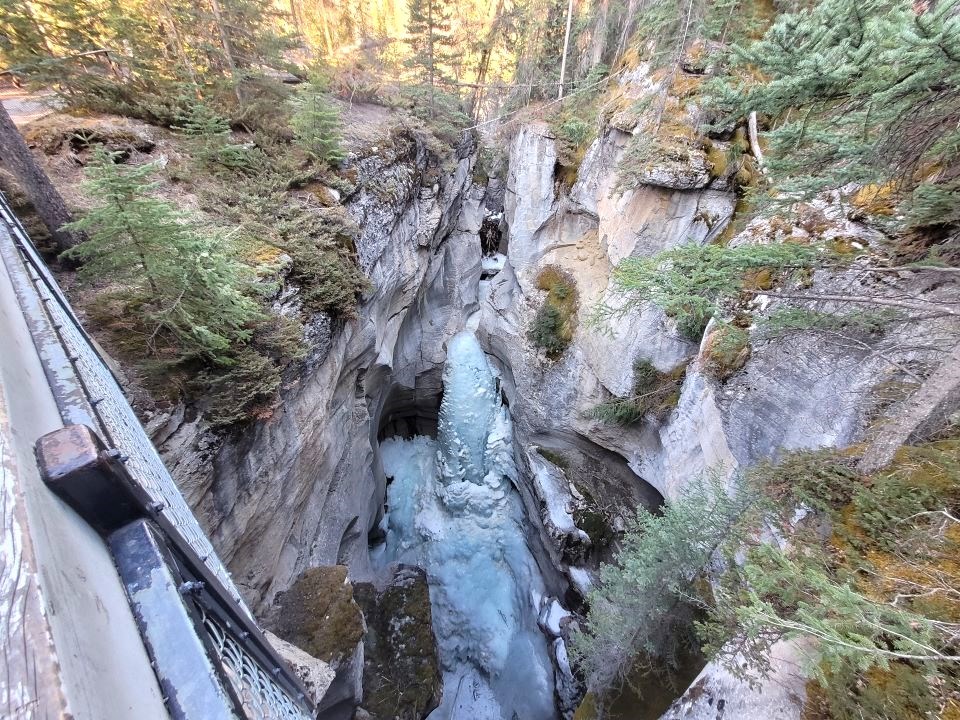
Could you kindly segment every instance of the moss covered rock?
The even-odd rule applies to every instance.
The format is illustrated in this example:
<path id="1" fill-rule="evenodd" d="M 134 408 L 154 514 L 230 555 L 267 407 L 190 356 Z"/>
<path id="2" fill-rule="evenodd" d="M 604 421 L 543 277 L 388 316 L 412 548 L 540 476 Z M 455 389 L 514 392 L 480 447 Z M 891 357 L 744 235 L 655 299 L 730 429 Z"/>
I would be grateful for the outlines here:
<path id="1" fill-rule="evenodd" d="M 438 706 L 442 695 L 442 684 L 435 638 L 432 627 L 432 614 L 426 572 L 420 568 L 400 565 L 396 570 L 392 581 L 381 594 L 372 584 L 357 584 L 355 592 L 366 619 L 367 631 L 364 638 L 363 707 L 373 720 L 420 720 Z"/>
<path id="2" fill-rule="evenodd" d="M 279 611 L 277 625 L 277 635 L 319 659 L 336 666 L 351 657 L 364 634 L 364 622 L 362 613 L 353 596 L 353 587 L 347 579 L 347 568 L 340 565 L 310 568 L 301 575 L 289 590 L 279 597 Z"/>

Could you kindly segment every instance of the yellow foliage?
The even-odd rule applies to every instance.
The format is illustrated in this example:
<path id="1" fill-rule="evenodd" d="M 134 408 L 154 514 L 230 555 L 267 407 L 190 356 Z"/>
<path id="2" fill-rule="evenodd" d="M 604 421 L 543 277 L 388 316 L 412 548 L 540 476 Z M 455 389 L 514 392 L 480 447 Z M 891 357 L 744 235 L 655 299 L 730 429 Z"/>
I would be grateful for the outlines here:
<path id="1" fill-rule="evenodd" d="M 960 720 L 960 701 L 949 697 L 946 702 L 944 709 L 941 711 L 939 720 Z"/>
<path id="2" fill-rule="evenodd" d="M 639 49 L 636 44 L 631 44 L 631 46 L 622 54 L 618 63 L 619 67 L 633 69 L 637 68 L 641 62 L 641 59 Z"/>
<path id="3" fill-rule="evenodd" d="M 868 214 L 878 216 L 891 216 L 895 211 L 896 203 L 894 182 L 888 182 L 883 184 L 869 184 L 862 187 L 856 192 L 851 200 L 853 205 Z"/>
<path id="4" fill-rule="evenodd" d="M 561 337 L 568 342 L 572 340 L 575 327 L 576 314 L 579 296 L 576 287 L 576 282 L 570 274 L 556 265 L 546 265 L 536 277 L 536 287 L 547 292 L 546 303 L 558 311 L 562 320 Z"/>
<path id="5" fill-rule="evenodd" d="M 747 273 L 744 278 L 744 289 L 751 290 L 757 290 L 761 291 L 770 290 L 773 286 L 773 276 L 771 270 L 767 268 L 754 270 Z"/>
<path id="6" fill-rule="evenodd" d="M 244 260 L 249 264 L 255 267 L 266 265 L 273 265 L 279 262 L 280 258 L 285 252 L 277 246 L 266 243 L 255 242 L 251 244 L 244 254 Z"/>
<path id="7" fill-rule="evenodd" d="M 710 175 L 713 180 L 724 175 L 727 170 L 729 163 L 729 154 L 708 140 L 705 143 L 706 157 L 710 167 Z"/>
<path id="8" fill-rule="evenodd" d="M 859 252 L 857 248 L 853 246 L 854 239 L 846 237 L 835 237 L 827 243 L 828 248 L 834 253 L 838 255 L 853 255 Z M 856 242 L 860 242 L 858 239 Z"/>
<path id="9" fill-rule="evenodd" d="M 691 97 L 697 93 L 703 83 L 703 76 L 686 73 L 686 72 L 679 71 L 675 73 L 668 91 L 670 95 L 681 99 L 685 99 Z"/>

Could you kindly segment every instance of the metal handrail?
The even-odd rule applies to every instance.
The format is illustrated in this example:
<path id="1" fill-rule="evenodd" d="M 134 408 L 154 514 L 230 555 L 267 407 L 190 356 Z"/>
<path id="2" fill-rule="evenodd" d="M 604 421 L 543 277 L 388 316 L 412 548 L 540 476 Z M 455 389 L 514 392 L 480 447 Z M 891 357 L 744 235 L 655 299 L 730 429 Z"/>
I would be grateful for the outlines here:
<path id="1" fill-rule="evenodd" d="M 6 200 L 0 192 L 0 223 L 7 229 L 14 244 L 0 243 L 0 260 L 7 264 L 19 302 L 65 426 L 38 441 L 37 453 L 45 482 L 105 537 L 125 523 L 149 519 L 159 531 L 186 589 L 184 600 L 194 611 L 198 633 L 212 657 L 216 650 L 211 627 L 229 635 L 231 642 L 257 670 L 260 685 L 272 684 L 271 694 L 282 693 L 299 712 L 280 717 L 312 717 L 315 711 L 303 684 L 264 636 L 131 409 L 112 370 L 80 322 L 67 299 Z M 239 713 L 247 714 L 234 689 L 229 690 Z"/>

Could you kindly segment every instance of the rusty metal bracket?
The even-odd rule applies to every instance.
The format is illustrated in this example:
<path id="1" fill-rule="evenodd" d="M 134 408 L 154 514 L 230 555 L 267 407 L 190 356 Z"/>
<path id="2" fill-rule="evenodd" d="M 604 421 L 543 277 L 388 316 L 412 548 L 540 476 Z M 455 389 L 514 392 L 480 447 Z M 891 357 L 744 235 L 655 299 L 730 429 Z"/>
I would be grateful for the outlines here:
<path id="1" fill-rule="evenodd" d="M 106 535 L 143 516 L 142 501 L 124 468 L 118 452 L 108 450 L 93 430 L 83 425 L 70 425 L 45 435 L 36 442 L 35 451 L 43 482 L 102 535 Z"/>

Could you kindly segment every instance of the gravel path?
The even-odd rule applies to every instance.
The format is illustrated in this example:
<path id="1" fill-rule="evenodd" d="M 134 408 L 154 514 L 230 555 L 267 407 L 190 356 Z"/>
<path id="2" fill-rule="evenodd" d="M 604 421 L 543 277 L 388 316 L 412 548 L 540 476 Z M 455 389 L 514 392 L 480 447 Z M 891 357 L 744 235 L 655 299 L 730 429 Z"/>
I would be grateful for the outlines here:
<path id="1" fill-rule="evenodd" d="M 16 125 L 21 126 L 54 112 L 57 100 L 53 94 L 45 93 L 30 94 L 18 91 L 10 92 L 0 93 L 0 101 Z"/>

